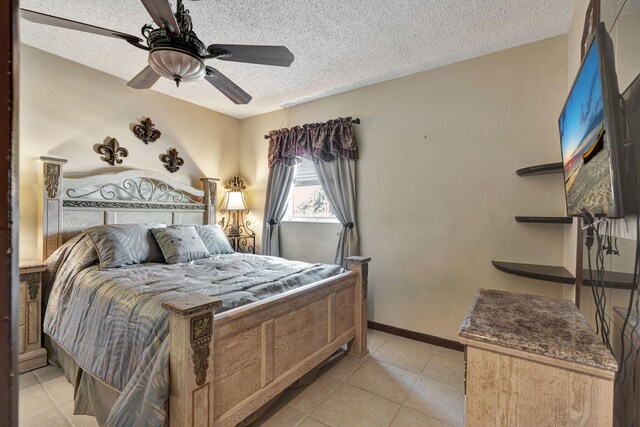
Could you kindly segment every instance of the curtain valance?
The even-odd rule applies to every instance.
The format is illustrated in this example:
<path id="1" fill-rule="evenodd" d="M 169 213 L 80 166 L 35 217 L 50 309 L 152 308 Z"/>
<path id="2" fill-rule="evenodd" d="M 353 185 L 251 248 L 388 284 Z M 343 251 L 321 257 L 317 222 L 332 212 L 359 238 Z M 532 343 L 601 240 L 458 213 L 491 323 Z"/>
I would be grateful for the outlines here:
<path id="1" fill-rule="evenodd" d="M 306 124 L 302 126 L 296 126 L 289 129 L 285 128 L 269 132 L 268 168 L 272 168 L 275 163 L 279 162 L 287 166 L 292 166 L 300 162 L 299 158 L 316 159 L 326 162 L 332 161 L 339 157 L 354 160 L 358 159 L 358 146 L 351 117 L 333 119 L 323 123 Z"/>

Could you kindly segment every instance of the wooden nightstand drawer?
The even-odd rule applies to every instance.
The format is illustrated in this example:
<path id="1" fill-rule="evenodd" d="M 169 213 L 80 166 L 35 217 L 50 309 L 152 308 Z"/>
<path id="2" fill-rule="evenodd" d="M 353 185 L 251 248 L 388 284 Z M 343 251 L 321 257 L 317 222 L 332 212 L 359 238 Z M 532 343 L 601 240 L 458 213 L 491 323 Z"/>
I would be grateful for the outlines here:
<path id="1" fill-rule="evenodd" d="M 19 287 L 19 326 L 24 326 L 25 322 L 26 314 L 25 316 L 26 298 L 26 283 L 20 282 Z"/>
<path id="2" fill-rule="evenodd" d="M 27 342 L 25 334 L 26 332 L 25 324 L 26 318 L 26 288 L 27 286 L 25 282 L 20 282 L 19 285 L 19 353 L 21 354 L 26 351 L 26 342 Z"/>
<path id="3" fill-rule="evenodd" d="M 19 320 L 19 371 L 22 373 L 43 366 L 47 364 L 47 355 L 46 351 L 41 344 L 41 333 L 42 317 L 41 313 L 42 289 L 42 279 L 41 275 L 45 268 L 41 263 L 23 263 L 20 267 Z"/>

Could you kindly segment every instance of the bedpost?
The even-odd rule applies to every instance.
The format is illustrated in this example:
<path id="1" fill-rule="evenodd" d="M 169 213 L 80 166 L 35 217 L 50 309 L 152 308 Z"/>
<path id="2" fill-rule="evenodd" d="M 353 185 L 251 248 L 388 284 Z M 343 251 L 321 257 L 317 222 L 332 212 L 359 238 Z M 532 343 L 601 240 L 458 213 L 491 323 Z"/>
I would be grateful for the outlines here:
<path id="1" fill-rule="evenodd" d="M 216 218 L 217 200 L 217 182 L 220 179 L 214 178 L 200 178 L 203 184 L 205 212 L 204 217 L 204 224 L 216 224 L 217 222 Z"/>
<path id="2" fill-rule="evenodd" d="M 63 178 L 62 169 L 63 165 L 67 163 L 68 160 L 48 157 L 40 157 L 41 170 L 39 174 L 39 191 L 38 206 L 39 210 L 38 233 L 38 250 L 43 260 L 46 260 L 62 243 L 63 200 L 62 189 L 62 184 Z"/>
<path id="3" fill-rule="evenodd" d="M 213 313 L 222 304 L 219 299 L 203 295 L 191 295 L 186 297 L 161 304 L 170 314 L 170 350 L 169 361 L 170 383 L 169 413 L 170 427 L 208 427 L 213 425 L 214 415 L 214 394 Z"/>
<path id="4" fill-rule="evenodd" d="M 348 350 L 350 354 L 359 357 L 365 356 L 368 352 L 367 342 L 368 322 L 368 265 L 371 259 L 365 257 L 354 256 L 346 258 L 348 269 L 357 274 L 355 290 L 355 325 L 356 331 L 355 338 L 348 343 Z"/>

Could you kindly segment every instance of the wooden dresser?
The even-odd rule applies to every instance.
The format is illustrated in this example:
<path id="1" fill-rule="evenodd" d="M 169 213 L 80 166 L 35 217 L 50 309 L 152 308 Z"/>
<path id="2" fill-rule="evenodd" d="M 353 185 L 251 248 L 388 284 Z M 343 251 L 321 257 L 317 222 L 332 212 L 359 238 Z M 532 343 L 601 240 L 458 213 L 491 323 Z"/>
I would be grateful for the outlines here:
<path id="1" fill-rule="evenodd" d="M 42 263 L 38 262 L 20 262 L 19 303 L 19 371 L 21 373 L 47 365 L 47 353 L 41 344 L 41 332 L 42 318 L 41 309 L 42 287 L 41 273 L 47 268 Z"/>
<path id="2" fill-rule="evenodd" d="M 614 377 L 617 370 L 616 361 L 571 301 L 501 291 L 480 289 L 477 294 L 458 333 L 459 341 L 466 345 L 466 370 L 465 375 L 466 397 L 466 426 L 611 426 L 613 422 L 613 399 Z"/>

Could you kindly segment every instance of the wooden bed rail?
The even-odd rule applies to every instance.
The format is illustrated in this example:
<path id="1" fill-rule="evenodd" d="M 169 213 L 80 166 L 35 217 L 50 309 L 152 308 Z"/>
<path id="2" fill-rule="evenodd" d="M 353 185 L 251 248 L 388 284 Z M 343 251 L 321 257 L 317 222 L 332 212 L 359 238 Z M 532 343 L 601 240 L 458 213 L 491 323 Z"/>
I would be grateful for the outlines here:
<path id="1" fill-rule="evenodd" d="M 368 264 L 371 258 L 349 257 L 347 261 L 349 272 L 302 287 L 271 298 L 224 312 L 214 318 L 213 313 L 220 305 L 220 300 L 205 296 L 193 296 L 162 304 L 170 313 L 170 378 L 169 427 L 231 427 L 242 421 L 324 360 L 346 343 L 351 355 L 362 357 L 367 354 L 367 308 Z"/>

